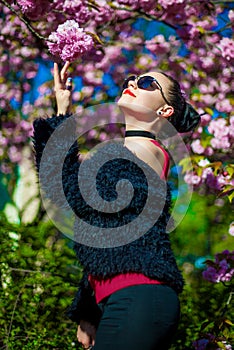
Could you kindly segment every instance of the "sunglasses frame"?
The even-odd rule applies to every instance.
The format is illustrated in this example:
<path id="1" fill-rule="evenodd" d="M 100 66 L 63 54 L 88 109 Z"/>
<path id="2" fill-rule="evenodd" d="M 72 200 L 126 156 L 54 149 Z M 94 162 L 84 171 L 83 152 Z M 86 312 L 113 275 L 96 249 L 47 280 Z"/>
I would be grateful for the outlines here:
<path id="1" fill-rule="evenodd" d="M 161 94 L 165 102 L 169 105 L 171 105 L 167 99 L 166 98 L 163 92 L 162 88 L 160 84 L 157 80 L 157 79 L 149 75 L 140 76 L 132 75 L 125 79 L 123 86 L 123 90 L 129 87 L 128 86 L 129 81 L 136 81 L 138 88 L 143 90 L 147 90 L 147 89 L 153 81 L 154 82 L 156 83 L 157 87 Z M 150 82 L 148 87 L 144 88 L 145 87 L 139 86 L 139 84 L 140 80 L 144 78 L 150 78 Z"/>

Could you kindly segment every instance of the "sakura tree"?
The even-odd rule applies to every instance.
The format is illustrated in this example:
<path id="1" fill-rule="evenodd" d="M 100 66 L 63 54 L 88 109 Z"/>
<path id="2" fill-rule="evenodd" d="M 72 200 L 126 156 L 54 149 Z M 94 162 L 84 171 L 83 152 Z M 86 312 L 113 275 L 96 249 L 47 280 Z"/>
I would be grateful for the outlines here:
<path id="1" fill-rule="evenodd" d="M 183 166 L 186 173 L 185 178 L 187 182 L 199 187 L 203 184 L 212 191 L 221 192 L 233 198 L 233 166 L 230 162 L 233 150 L 234 126 L 231 116 L 232 108 L 231 92 L 233 83 L 231 77 L 234 52 L 233 41 L 230 37 L 234 15 L 231 4 L 223 1 L 159 0 L 122 0 L 110 1 L 98 0 L 94 1 L 30 0 L 1 0 L 1 95 L 1 120 L 2 128 L 0 141 L 1 145 L 2 172 L 6 173 L 11 171 L 13 166 L 21 161 L 21 150 L 30 134 L 30 123 L 35 114 L 53 113 L 52 83 L 49 79 L 38 86 L 39 69 L 42 64 L 50 69 L 52 61 L 62 62 L 68 60 L 72 62 L 72 75 L 80 78 L 82 83 L 74 92 L 74 101 L 79 103 L 79 109 L 94 103 L 113 101 L 120 91 L 121 82 L 128 73 L 139 74 L 147 70 L 158 69 L 168 72 L 180 81 L 188 100 L 195 106 L 202 115 L 202 122 L 196 133 L 192 134 L 191 155 L 193 162 L 193 169 L 187 169 L 185 160 Z"/>

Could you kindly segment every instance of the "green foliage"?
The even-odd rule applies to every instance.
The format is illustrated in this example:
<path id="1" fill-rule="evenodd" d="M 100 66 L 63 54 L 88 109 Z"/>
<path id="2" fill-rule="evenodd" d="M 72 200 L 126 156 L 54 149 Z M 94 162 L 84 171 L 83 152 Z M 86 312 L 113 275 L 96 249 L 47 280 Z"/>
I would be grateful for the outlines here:
<path id="1" fill-rule="evenodd" d="M 172 246 L 185 279 L 185 287 L 183 292 L 180 297 L 181 303 L 181 319 L 176 337 L 171 350 L 187 350 L 194 349 L 192 345 L 193 341 L 206 337 L 207 333 L 212 334 L 215 338 L 212 346 L 211 342 L 206 348 L 218 350 L 218 342 L 228 340 L 229 344 L 234 343 L 233 334 L 233 322 L 234 318 L 233 297 L 233 288 L 229 283 L 226 287 L 221 283 L 211 283 L 202 279 L 202 272 L 205 268 L 205 260 L 208 258 L 213 258 L 215 254 L 228 248 L 232 249 L 233 245 L 233 237 L 228 234 L 229 225 L 233 217 L 232 209 L 227 199 L 218 199 L 213 195 L 200 195 L 194 192 L 192 198 L 188 211 L 183 220 L 175 231 L 171 233 Z"/>
<path id="2" fill-rule="evenodd" d="M 0 219 L 1 263 L 0 267 L 2 286 L 0 293 L 1 302 L 0 315 L 0 348 L 9 350 L 54 349 L 80 349 L 76 337 L 76 325 L 66 317 L 66 310 L 73 298 L 82 272 L 72 249 L 72 243 L 61 236 L 44 215 L 38 213 L 37 218 L 30 224 L 11 224 L 2 213 Z M 202 263 L 209 258 L 213 258 L 214 254 L 232 245 L 233 237 L 228 234 L 228 229 L 232 216 L 229 204 L 222 199 L 222 203 L 211 196 L 201 196 L 194 192 L 188 212 L 176 231 L 171 233 L 171 239 L 178 263 L 183 273 L 186 284 L 183 292 L 180 297 L 181 303 L 181 319 L 178 331 L 174 340 L 171 350 L 193 350 L 192 342 L 211 332 L 216 338 L 216 345 L 209 344 L 210 348 L 217 349 L 218 343 L 222 349 L 224 339 L 232 340 L 234 314 L 230 290 L 220 283 L 213 284 L 202 279 L 202 272 L 205 267 Z"/>
<path id="3" fill-rule="evenodd" d="M 231 345 L 234 341 L 233 333 L 233 326 L 230 320 L 234 318 L 233 300 L 227 305 L 230 294 L 230 289 L 221 284 L 213 284 L 203 280 L 200 273 L 197 271 L 191 272 L 190 280 L 191 282 L 185 286 L 184 290 L 180 298 L 181 302 L 181 318 L 178 331 L 175 339 L 173 345 L 170 350 L 186 350 L 193 349 L 192 342 L 198 339 L 205 338 L 207 333 L 213 335 L 216 339 L 227 340 Z M 214 348 L 217 350 L 217 346 Z"/>
<path id="4" fill-rule="evenodd" d="M 73 251 L 69 245 L 69 241 L 63 238 L 50 223 L 43 221 L 28 225 L 21 224 L 17 225 L 10 224 L 2 213 L 0 219 L 1 259 L 1 276 L 2 286 L 1 291 L 0 326 L 0 345 L 2 349 L 16 350 L 37 349 L 77 349 L 76 332 L 76 325 L 66 317 L 66 310 L 73 298 L 81 275 L 81 268 L 77 264 Z"/>
<path id="5" fill-rule="evenodd" d="M 175 231 L 172 232 L 170 237 L 172 241 L 174 251 L 178 259 L 179 264 L 183 265 L 183 263 L 191 264 L 190 268 L 194 269 L 194 265 L 198 258 L 211 258 L 217 253 L 229 248 L 232 249 L 233 245 L 233 237 L 228 232 L 230 223 L 233 221 L 233 209 L 227 198 L 218 198 L 214 195 L 204 193 L 200 194 L 194 192 L 187 212 L 183 220 Z"/>

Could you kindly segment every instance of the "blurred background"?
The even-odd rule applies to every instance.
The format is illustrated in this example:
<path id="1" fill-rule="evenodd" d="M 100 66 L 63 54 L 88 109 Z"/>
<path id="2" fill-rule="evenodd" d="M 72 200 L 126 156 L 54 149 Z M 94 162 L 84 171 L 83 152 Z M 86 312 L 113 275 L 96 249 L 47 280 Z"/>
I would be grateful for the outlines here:
<path id="1" fill-rule="evenodd" d="M 232 349 L 233 333 L 234 220 L 233 215 L 234 179 L 233 150 L 234 128 L 232 79 L 234 55 L 233 33 L 234 5 L 232 1 L 150 0 L 83 1 L 37 0 L 0 0 L 0 42 L 0 216 L 1 254 L 0 269 L 1 275 L 0 348 L 9 350 L 28 349 L 79 349 L 76 337 L 76 325 L 67 319 L 66 310 L 73 298 L 83 271 L 72 249 L 72 242 L 56 229 L 48 217 L 42 204 L 34 162 L 32 139 L 32 121 L 39 117 L 51 116 L 56 110 L 53 88 L 52 70 L 54 61 L 62 66 L 66 60 L 71 61 L 70 74 L 74 80 L 73 101 L 73 113 L 80 113 L 92 105 L 115 102 L 121 91 L 122 83 L 128 74 L 141 74 L 151 70 L 162 70 L 179 80 L 187 100 L 201 113 L 201 124 L 193 134 L 189 133 L 182 136 L 189 153 L 189 158 L 183 158 L 178 166 L 172 166 L 169 180 L 173 189 L 174 201 L 177 196 L 178 173 L 183 175 L 185 183 L 193 188 L 191 201 L 187 209 L 182 205 L 178 208 L 185 216 L 181 223 L 170 235 L 177 261 L 186 282 L 184 291 L 180 297 L 182 306 L 180 327 L 170 350 L 201 349 Z M 86 152 L 95 145 L 123 132 L 123 125 L 118 125 L 114 111 L 109 110 L 110 125 L 91 129 L 80 140 L 81 151 Z M 187 189 L 186 185 L 181 193 L 182 203 Z"/>

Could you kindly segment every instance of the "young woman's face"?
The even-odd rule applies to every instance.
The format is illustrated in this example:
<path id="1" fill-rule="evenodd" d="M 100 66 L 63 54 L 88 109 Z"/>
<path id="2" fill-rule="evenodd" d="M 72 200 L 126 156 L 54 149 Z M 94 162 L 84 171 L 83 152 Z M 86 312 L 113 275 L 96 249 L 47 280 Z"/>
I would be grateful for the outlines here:
<path id="1" fill-rule="evenodd" d="M 137 78 L 128 82 L 127 86 L 122 92 L 120 99 L 118 100 L 118 104 L 120 107 L 128 104 L 128 108 L 132 105 L 134 106 L 138 105 L 149 109 L 155 111 L 167 104 L 163 96 L 157 83 L 158 82 L 160 85 L 164 95 L 167 96 L 167 92 L 170 85 L 170 82 L 168 78 L 162 74 L 157 72 L 150 72 L 141 75 Z M 158 81 L 153 81 L 147 89 L 143 89 L 143 88 L 138 86 L 137 81 L 141 87 L 139 79 L 146 76 L 149 76 L 154 78 Z"/>

